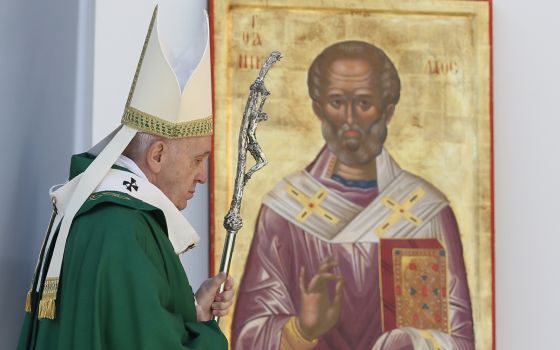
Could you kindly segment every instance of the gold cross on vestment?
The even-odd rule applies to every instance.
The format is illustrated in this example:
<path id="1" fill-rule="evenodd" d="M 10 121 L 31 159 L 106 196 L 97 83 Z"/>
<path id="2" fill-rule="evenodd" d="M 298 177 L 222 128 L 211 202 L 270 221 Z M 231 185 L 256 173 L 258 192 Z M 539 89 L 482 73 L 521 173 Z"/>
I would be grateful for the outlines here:
<path id="1" fill-rule="evenodd" d="M 422 337 L 431 344 L 434 349 L 435 350 L 443 350 L 443 348 L 442 346 L 437 340 L 434 336 L 431 331 L 422 329 L 420 332 Z"/>
<path id="2" fill-rule="evenodd" d="M 395 200 L 387 196 L 382 199 L 382 203 L 387 207 L 393 211 L 388 218 L 379 226 L 375 229 L 375 233 L 380 237 L 384 235 L 390 227 L 391 227 L 402 218 L 407 220 L 415 225 L 420 225 L 423 221 L 408 210 L 413 206 L 425 195 L 425 191 L 419 186 L 402 204 Z"/>
<path id="3" fill-rule="evenodd" d="M 332 224 L 335 225 L 339 222 L 338 218 L 319 205 L 324 201 L 328 194 L 325 189 L 321 189 L 310 198 L 297 189 L 290 185 L 287 185 L 285 189 L 293 198 L 303 205 L 303 208 L 300 212 L 296 217 L 298 222 L 302 223 L 308 219 L 313 213 L 325 219 Z"/>

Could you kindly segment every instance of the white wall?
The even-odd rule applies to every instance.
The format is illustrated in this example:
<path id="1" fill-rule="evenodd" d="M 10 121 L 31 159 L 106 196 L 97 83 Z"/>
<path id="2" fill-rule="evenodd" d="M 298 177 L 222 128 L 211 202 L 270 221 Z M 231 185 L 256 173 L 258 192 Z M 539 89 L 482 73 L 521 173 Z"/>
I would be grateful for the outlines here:
<path id="1" fill-rule="evenodd" d="M 558 105 L 560 101 L 560 47 L 559 43 L 560 23 L 558 17 L 560 6 L 557 1 L 494 0 L 494 41 L 495 161 L 496 231 L 495 242 L 496 262 L 497 348 L 505 350 L 516 349 L 560 349 L 558 334 L 560 307 L 560 253 L 560 192 L 558 184 L 560 180 L 560 116 Z"/>
<path id="2" fill-rule="evenodd" d="M 118 1 L 106 0 L 96 0 L 93 102 L 92 140 L 95 144 L 120 124 L 124 107 L 155 4 L 159 2 L 159 26 L 164 30 L 170 28 L 164 26 L 166 19 L 182 25 L 181 30 L 200 34 L 201 14 L 206 7 L 206 0 L 184 0 L 122 0 Z M 202 239 L 196 248 L 183 255 L 181 259 L 194 290 L 209 276 L 209 249 L 208 238 L 209 234 L 208 193 L 208 184 L 197 186 L 197 193 L 184 213 Z M 168 6 L 175 9 L 182 8 L 187 11 L 166 11 Z"/>

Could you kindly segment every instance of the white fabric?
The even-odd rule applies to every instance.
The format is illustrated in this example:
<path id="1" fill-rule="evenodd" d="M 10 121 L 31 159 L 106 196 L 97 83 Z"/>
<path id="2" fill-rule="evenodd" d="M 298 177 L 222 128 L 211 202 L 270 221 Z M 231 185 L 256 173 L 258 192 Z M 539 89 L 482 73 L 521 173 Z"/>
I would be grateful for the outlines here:
<path id="1" fill-rule="evenodd" d="M 168 231 L 168 236 L 177 255 L 184 252 L 199 240 L 199 236 L 194 229 L 183 215 L 163 193 L 155 186 L 147 181 L 146 177 L 136 163 L 127 157 L 121 155 L 115 164 L 131 170 L 137 183 L 138 190 L 129 192 L 123 184 L 124 181 L 130 181 L 131 177 L 131 173 L 129 172 L 111 169 L 102 181 L 93 192 L 109 191 L 122 192 L 160 209 L 164 214 Z M 52 186 L 50 193 L 50 197 L 55 199 L 57 209 L 57 213 L 50 232 L 47 233 L 46 250 L 47 252 L 51 244 L 53 236 L 61 222 L 68 207 L 68 203 L 72 195 L 80 181 L 82 173 L 63 185 Z M 37 285 L 37 291 L 38 293 L 42 285 L 43 277 L 43 266 L 41 266 Z M 66 239 L 62 243 L 60 232 L 56 244 L 64 247 Z M 49 272 L 53 266 L 54 254 L 61 254 L 55 250 L 49 266 Z M 62 256 L 58 256 L 56 260 L 62 262 Z M 49 274 L 48 277 L 54 277 Z"/>
<path id="2" fill-rule="evenodd" d="M 176 122 L 178 118 L 180 99 L 180 91 L 179 84 L 175 75 L 168 62 L 164 53 L 158 31 L 158 20 L 156 18 L 147 44 L 134 89 L 132 98 L 129 105 L 141 111 L 158 117 L 167 121 Z"/>
<path id="3" fill-rule="evenodd" d="M 131 159 L 121 154 L 118 158 L 115 163 L 115 165 L 128 169 L 128 170 L 146 180 L 148 180 L 147 176 L 144 173 L 136 163 Z"/>
<path id="4" fill-rule="evenodd" d="M 387 231 L 382 238 L 429 238 L 423 231 L 435 216 L 448 204 L 443 195 L 436 189 L 424 180 L 405 171 L 403 171 L 392 181 L 388 187 L 379 194 L 373 202 L 347 225 L 338 235 L 333 238 L 332 242 L 336 243 L 355 242 L 367 242 L 374 243 L 379 242 L 380 237 L 373 232 L 378 225 L 392 215 L 393 210 L 382 203 L 383 198 L 388 197 L 401 203 L 414 192 L 417 188 L 421 187 L 426 193 L 409 211 L 422 220 L 422 224 L 416 225 L 407 220 L 402 218 L 395 222 Z"/>
<path id="5" fill-rule="evenodd" d="M 182 89 L 180 83 L 165 52 L 164 45 L 160 36 L 157 16 L 150 36 L 129 106 L 144 112 L 174 123 L 191 121 L 205 118 L 212 115 L 212 101 L 209 34 L 209 27 L 207 15 L 205 15 L 205 38 L 203 54 L 194 67 L 180 67 L 181 70 L 193 70 Z M 179 35 L 189 36 L 189 33 L 179 33 Z M 175 66 L 180 65 L 176 61 Z"/>
<path id="6" fill-rule="evenodd" d="M 404 219 L 400 219 L 385 232 L 382 238 L 413 238 L 417 237 L 441 239 L 436 220 L 432 220 L 448 203 L 444 195 L 426 181 L 399 168 L 386 151 L 377 159 L 378 179 L 380 193 L 372 203 L 365 208 L 356 205 L 337 195 L 335 191 L 330 190 L 304 171 L 286 177 L 264 198 L 263 203 L 288 220 L 305 231 L 325 241 L 333 243 L 349 243 L 362 242 L 375 243 L 379 241 L 379 236 L 373 232 L 378 224 L 390 216 L 393 210 L 382 203 L 383 198 L 388 197 L 401 203 L 413 192 L 420 187 L 424 190 L 425 194 L 409 211 L 422 220 L 422 224 L 416 225 Z M 306 196 L 310 198 L 321 189 L 327 191 L 327 195 L 320 206 L 328 212 L 336 216 L 340 220 L 335 226 L 315 213 L 302 222 L 298 222 L 296 218 L 303 208 L 302 204 L 291 196 L 286 190 L 286 185 L 291 185 Z"/>
<path id="7" fill-rule="evenodd" d="M 204 15 L 204 4 L 199 4 L 196 2 L 181 0 L 166 0 L 159 2 L 159 12 L 158 16 L 161 20 L 158 28 L 161 36 L 163 49 L 168 60 L 175 74 L 182 90 L 188 79 L 199 62 L 205 48 L 207 33 L 205 33 L 206 28 L 203 22 L 207 19 Z M 184 33 L 195 34 L 193 35 L 184 35 Z"/>
<path id="8" fill-rule="evenodd" d="M 53 223 L 51 230 L 47 233 L 48 236 L 44 251 L 46 256 L 46 254 L 49 249 L 52 242 L 53 237 L 57 227 L 59 226 L 62 219 L 62 215 L 57 215 L 54 220 Z M 38 282 L 36 287 L 36 291 L 38 294 L 42 286 L 43 276 L 44 266 L 45 262 L 45 258 L 44 257 L 39 270 Z"/>
<path id="9" fill-rule="evenodd" d="M 418 329 L 410 327 L 402 327 L 397 329 L 409 336 L 413 344 L 414 350 L 455 350 L 452 339 L 449 335 L 437 330 L 427 330 L 431 336 L 436 341 L 434 342 L 430 339 L 425 338 Z"/>
<path id="10" fill-rule="evenodd" d="M 388 150 L 383 149 L 381 154 L 376 158 L 377 180 L 379 191 L 382 191 L 389 186 L 390 183 L 403 171 L 397 163 L 395 162 L 387 151 Z"/>
<path id="11" fill-rule="evenodd" d="M 286 177 L 269 193 L 263 198 L 263 204 L 269 207 L 295 225 L 325 241 L 331 241 L 350 221 L 354 217 L 364 208 L 348 201 L 333 191 L 330 191 L 322 185 L 307 172 L 303 171 Z M 300 223 L 296 219 L 297 215 L 304 209 L 303 205 L 289 194 L 285 189 L 289 184 L 309 198 L 313 196 L 322 189 L 326 190 L 328 194 L 321 203 L 320 206 L 339 220 L 337 224 L 334 225 L 318 215 L 314 214 L 308 216 L 306 220 Z"/>
<path id="12" fill-rule="evenodd" d="M 199 241 L 199 236 L 188 221 L 165 194 L 154 185 L 145 179 L 125 171 L 111 169 L 103 180 L 95 190 L 94 192 L 112 191 L 117 192 L 121 192 L 138 199 L 155 207 L 160 209 L 165 215 L 168 237 L 172 244 L 175 252 L 178 255 L 184 252 Z M 128 190 L 125 182 L 131 182 L 133 178 L 136 182 L 136 189 Z"/>
<path id="13" fill-rule="evenodd" d="M 86 171 L 74 179 L 79 182 L 77 184 L 73 181 L 57 190 L 66 194 L 70 197 L 66 203 L 60 203 L 60 208 L 57 198 L 57 208 L 59 212 L 63 217 L 60 230 L 55 245 L 52 257 L 48 268 L 47 277 L 59 277 L 61 268 L 64 250 L 70 227 L 75 215 L 79 209 L 107 173 L 118 157 L 124 150 L 138 131 L 123 124 L 114 137 L 104 149 L 89 166 Z M 73 183 L 71 189 L 69 184 Z M 66 197 L 63 201 L 66 202 Z"/>
<path id="14" fill-rule="evenodd" d="M 55 204 L 57 213 L 50 230 L 47 234 L 47 238 L 44 253 L 48 252 L 52 243 L 53 236 L 61 222 L 69 200 L 76 187 L 79 182 L 79 178 L 75 178 L 64 184 L 52 186 L 49 192 L 51 199 Z M 42 286 L 45 259 L 42 260 L 39 271 L 38 282 L 36 288 L 37 293 Z"/>
<path id="15" fill-rule="evenodd" d="M 209 24 L 208 16 L 205 11 L 205 28 L 206 38 L 204 50 L 202 57 L 188 79 L 182 91 L 181 98 L 180 110 L 178 118 L 178 122 L 183 122 L 210 116 L 212 115 L 212 90 L 211 67 L 210 53 Z"/>

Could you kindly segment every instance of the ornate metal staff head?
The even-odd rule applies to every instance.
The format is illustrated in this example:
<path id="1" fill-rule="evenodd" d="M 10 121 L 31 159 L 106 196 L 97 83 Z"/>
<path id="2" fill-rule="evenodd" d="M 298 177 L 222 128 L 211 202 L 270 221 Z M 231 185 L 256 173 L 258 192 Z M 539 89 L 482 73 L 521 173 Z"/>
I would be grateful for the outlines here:
<path id="1" fill-rule="evenodd" d="M 264 167 L 267 163 L 265 155 L 256 138 L 256 130 L 259 122 L 268 120 L 268 115 L 262 111 L 265 102 L 270 93 L 266 88 L 264 81 L 265 77 L 272 65 L 281 59 L 281 53 L 277 51 L 273 51 L 269 56 L 261 68 L 255 81 L 251 84 L 249 96 L 245 107 L 239 135 L 237 171 L 233 196 L 229 212 L 224 219 L 224 226 L 228 232 L 237 231 L 241 229 L 242 225 L 242 220 L 239 214 L 241 202 L 243 194 L 243 189 L 253 174 Z M 249 152 L 256 162 L 247 172 L 245 172 L 247 151 Z"/>
<path id="2" fill-rule="evenodd" d="M 254 173 L 266 165 L 267 161 L 263 152 L 256 138 L 256 130 L 259 122 L 264 121 L 268 119 L 268 115 L 262 111 L 263 106 L 270 92 L 265 88 L 264 79 L 270 67 L 282 57 L 281 53 L 277 51 L 273 51 L 262 66 L 256 79 L 251 85 L 249 95 L 244 112 L 239 135 L 238 148 L 238 160 L 234 191 L 229 211 L 224 219 L 224 226 L 227 232 L 225 243 L 220 266 L 220 272 L 224 272 L 228 275 L 233 252 L 236 234 L 242 227 L 242 220 L 240 214 L 240 209 L 243 192 L 244 187 Z M 248 151 L 256 162 L 246 173 L 246 157 Z M 224 291 L 224 285 L 221 285 L 220 292 Z M 219 322 L 219 317 L 215 316 L 214 319 Z"/>

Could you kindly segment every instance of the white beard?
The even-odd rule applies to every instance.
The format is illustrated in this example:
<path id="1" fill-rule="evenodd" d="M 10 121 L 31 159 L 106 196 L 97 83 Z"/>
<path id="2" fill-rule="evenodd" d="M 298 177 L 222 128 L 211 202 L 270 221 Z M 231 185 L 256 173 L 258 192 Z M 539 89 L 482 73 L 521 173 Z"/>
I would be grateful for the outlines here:
<path id="1" fill-rule="evenodd" d="M 383 145 L 387 137 L 387 130 L 386 115 L 384 114 L 377 122 L 373 123 L 365 130 L 357 124 L 343 124 L 338 130 L 327 118 L 323 118 L 322 125 L 322 134 L 329 148 L 341 162 L 349 166 L 366 164 L 374 160 L 382 151 Z M 355 130 L 359 132 L 361 136 L 357 138 L 346 138 L 342 135 L 349 130 Z"/>

